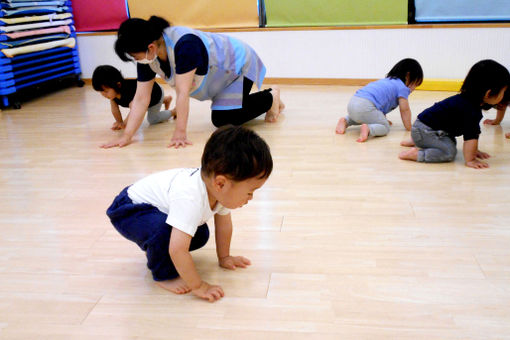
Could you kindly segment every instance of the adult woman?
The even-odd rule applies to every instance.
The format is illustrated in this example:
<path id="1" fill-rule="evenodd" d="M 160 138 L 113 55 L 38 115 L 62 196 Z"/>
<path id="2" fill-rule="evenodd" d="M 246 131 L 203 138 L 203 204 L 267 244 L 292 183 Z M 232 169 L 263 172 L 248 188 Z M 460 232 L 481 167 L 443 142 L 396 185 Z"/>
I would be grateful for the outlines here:
<path id="1" fill-rule="evenodd" d="M 212 100 L 212 121 L 215 126 L 230 124 L 239 125 L 267 112 L 265 119 L 270 122 L 276 121 L 283 106 L 279 99 L 279 90 L 276 88 L 249 94 L 254 81 L 260 89 L 265 73 L 265 67 L 254 51 L 246 44 L 229 36 L 203 32 L 184 27 L 171 27 L 167 21 L 153 15 L 148 21 L 141 19 L 127 19 L 119 28 L 115 51 L 123 61 L 137 61 L 138 83 L 125 131 L 120 138 L 104 145 L 104 148 L 127 145 L 143 120 L 156 73 L 170 85 L 176 89 L 176 126 L 169 147 L 184 147 L 192 143 L 187 138 L 186 130 L 189 111 L 189 96 L 201 100 Z"/>

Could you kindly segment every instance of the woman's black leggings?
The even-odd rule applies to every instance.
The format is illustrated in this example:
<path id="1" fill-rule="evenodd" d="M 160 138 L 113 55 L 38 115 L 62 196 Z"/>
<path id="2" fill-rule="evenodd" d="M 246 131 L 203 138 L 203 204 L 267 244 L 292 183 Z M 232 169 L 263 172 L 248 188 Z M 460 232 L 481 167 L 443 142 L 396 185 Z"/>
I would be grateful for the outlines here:
<path id="1" fill-rule="evenodd" d="M 212 110 L 211 119 L 213 124 L 217 127 L 229 124 L 236 125 L 241 125 L 246 122 L 251 120 L 266 112 L 271 108 L 273 100 L 272 94 L 270 93 L 271 89 L 264 90 L 256 93 L 250 94 L 251 89 L 254 82 L 245 77 L 243 81 L 243 95 L 242 108 L 229 110 Z"/>

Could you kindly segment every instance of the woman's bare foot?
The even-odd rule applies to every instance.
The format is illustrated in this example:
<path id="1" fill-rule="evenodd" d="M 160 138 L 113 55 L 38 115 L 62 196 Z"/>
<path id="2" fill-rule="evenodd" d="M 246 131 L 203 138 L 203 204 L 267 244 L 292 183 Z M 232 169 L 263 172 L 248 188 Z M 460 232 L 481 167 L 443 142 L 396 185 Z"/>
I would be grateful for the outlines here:
<path id="1" fill-rule="evenodd" d="M 281 99 L 280 97 L 279 110 L 280 113 L 284 111 L 282 110 L 284 110 L 286 106 L 285 105 Z"/>
<path id="2" fill-rule="evenodd" d="M 402 152 L 399 154 L 399 158 L 403 160 L 408 160 L 417 161 L 419 148 L 414 147 L 410 149 Z"/>
<path id="3" fill-rule="evenodd" d="M 414 141 L 412 139 L 408 139 L 403 141 L 399 144 L 402 146 L 407 147 L 414 147 L 415 145 Z"/>
<path id="4" fill-rule="evenodd" d="M 359 143 L 365 142 L 368 138 L 370 130 L 367 124 L 362 124 L 360 130 L 360 136 L 357 140 L 357 142 L 361 142 Z"/>
<path id="5" fill-rule="evenodd" d="M 171 97 L 173 96 L 167 95 L 169 96 L 165 96 L 163 100 L 164 106 L 165 106 L 165 110 L 169 110 L 170 104 L 173 98 Z"/>
<path id="6" fill-rule="evenodd" d="M 347 127 L 347 123 L 346 119 L 342 117 L 343 118 L 340 118 L 338 122 L 335 130 L 337 134 L 344 134 Z"/>
<path id="7" fill-rule="evenodd" d="M 178 278 L 170 280 L 160 281 L 156 281 L 156 284 L 162 288 L 166 290 L 170 291 L 176 294 L 185 294 L 191 291 L 191 290 L 187 285 L 182 278 L 178 277 Z"/>
<path id="8" fill-rule="evenodd" d="M 272 89 L 271 93 L 273 97 L 273 102 L 271 107 L 267 112 L 265 117 L 265 121 L 268 122 L 276 122 L 278 118 L 280 111 L 280 90 L 278 86 L 273 86 Z"/>

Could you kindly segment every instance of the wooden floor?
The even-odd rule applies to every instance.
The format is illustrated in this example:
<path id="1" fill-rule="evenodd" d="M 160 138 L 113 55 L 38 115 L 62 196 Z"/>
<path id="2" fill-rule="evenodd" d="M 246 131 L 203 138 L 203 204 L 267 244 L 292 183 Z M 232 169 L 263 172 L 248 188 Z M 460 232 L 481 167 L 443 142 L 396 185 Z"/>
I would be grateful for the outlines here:
<path id="1" fill-rule="evenodd" d="M 503 139 L 503 130 L 510 131 L 510 123 L 504 121 L 501 127 L 482 127 L 481 149 L 492 154 L 488 171 L 465 168 L 461 151 L 454 163 L 436 165 L 399 161 L 400 142 L 406 135 L 397 110 L 389 115 L 394 124 L 389 135 L 360 144 L 355 141 L 359 130 L 353 127 L 343 136 L 335 135 L 334 128 L 356 87 L 282 86 L 282 97 L 288 106 L 279 123 L 266 125 L 262 119 L 249 123 L 271 146 L 275 166 L 274 173 L 248 206 L 233 212 L 234 228 L 232 253 L 249 257 L 253 264 L 249 269 L 230 272 L 217 267 L 213 237 L 205 248 L 192 253 L 200 273 L 206 281 L 222 285 L 227 296 L 213 305 L 190 295 L 176 296 L 155 286 L 147 269 L 143 252 L 115 232 L 104 212 L 121 188 L 148 174 L 169 168 L 198 166 L 205 141 L 214 129 L 209 118 L 209 104 L 192 101 L 188 135 L 195 145 L 178 151 L 165 148 L 175 125 L 170 122 L 151 127 L 145 121 L 134 144 L 122 149 L 102 150 L 98 146 L 114 136 L 108 102 L 89 87 L 66 89 L 23 104 L 22 110 L 3 110 L 0 121 L 0 339 L 416 339 L 510 339 L 510 140 Z M 414 92 L 410 98 L 413 116 L 450 93 L 440 92 Z"/>

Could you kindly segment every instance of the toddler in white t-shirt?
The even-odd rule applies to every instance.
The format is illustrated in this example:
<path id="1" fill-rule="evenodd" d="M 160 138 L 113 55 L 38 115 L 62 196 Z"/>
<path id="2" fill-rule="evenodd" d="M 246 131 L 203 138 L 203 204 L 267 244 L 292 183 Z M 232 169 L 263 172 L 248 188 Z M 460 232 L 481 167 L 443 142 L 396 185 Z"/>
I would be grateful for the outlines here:
<path id="1" fill-rule="evenodd" d="M 206 144 L 202 157 L 201 168 L 188 168 L 168 170 L 150 175 L 129 186 L 122 191 L 107 210 L 107 214 L 115 228 L 126 238 L 136 243 L 146 254 L 149 268 L 156 283 L 163 288 L 178 294 L 191 292 L 197 296 L 212 302 L 224 296 L 223 288 L 202 281 L 193 262 L 190 251 L 203 247 L 209 238 L 207 220 L 214 216 L 217 254 L 220 266 L 227 269 L 244 268 L 251 263 L 246 257 L 230 255 L 230 244 L 232 233 L 232 224 L 230 210 L 241 207 L 253 198 L 253 193 L 263 185 L 271 173 L 273 164 L 269 148 L 265 141 L 254 132 L 242 127 L 225 126 L 213 133 Z"/>

